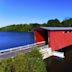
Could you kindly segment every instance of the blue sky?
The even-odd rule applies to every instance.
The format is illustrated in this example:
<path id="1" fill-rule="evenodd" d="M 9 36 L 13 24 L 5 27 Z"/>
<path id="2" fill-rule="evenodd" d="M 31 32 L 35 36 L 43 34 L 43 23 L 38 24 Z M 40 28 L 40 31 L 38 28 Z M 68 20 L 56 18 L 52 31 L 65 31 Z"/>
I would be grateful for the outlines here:
<path id="1" fill-rule="evenodd" d="M 9 25 L 12 24 L 28 23 L 42 23 L 46 22 L 50 19 L 59 18 L 57 19 L 62 20 L 68 17 L 72 17 L 72 0 L 0 0 L 0 27 L 3 26 Z"/>

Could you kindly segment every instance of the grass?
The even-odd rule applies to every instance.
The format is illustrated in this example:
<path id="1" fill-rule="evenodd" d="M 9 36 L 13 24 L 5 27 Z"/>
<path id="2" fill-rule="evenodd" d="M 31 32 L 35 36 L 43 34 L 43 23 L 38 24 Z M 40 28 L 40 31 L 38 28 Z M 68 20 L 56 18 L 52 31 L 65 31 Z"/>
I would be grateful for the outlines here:
<path id="1" fill-rule="evenodd" d="M 37 48 L 33 48 L 32 51 L 25 53 L 21 52 L 23 53 L 18 53 L 15 57 L 11 58 L 1 58 L 0 61 L 0 72 L 46 72 L 46 68 L 42 58 L 42 56 L 38 49 Z"/>

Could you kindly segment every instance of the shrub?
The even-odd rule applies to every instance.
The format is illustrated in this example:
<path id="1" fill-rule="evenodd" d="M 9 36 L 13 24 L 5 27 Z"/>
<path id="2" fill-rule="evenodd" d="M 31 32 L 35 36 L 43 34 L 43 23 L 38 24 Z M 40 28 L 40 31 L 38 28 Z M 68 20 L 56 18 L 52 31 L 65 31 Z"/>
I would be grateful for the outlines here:
<path id="1" fill-rule="evenodd" d="M 30 52 L 24 53 L 18 53 L 18 55 L 13 58 L 9 58 L 3 59 L 0 65 L 0 71 L 3 72 L 46 72 L 45 64 L 44 64 L 41 53 L 39 52 L 37 48 L 32 48 L 34 49 Z"/>

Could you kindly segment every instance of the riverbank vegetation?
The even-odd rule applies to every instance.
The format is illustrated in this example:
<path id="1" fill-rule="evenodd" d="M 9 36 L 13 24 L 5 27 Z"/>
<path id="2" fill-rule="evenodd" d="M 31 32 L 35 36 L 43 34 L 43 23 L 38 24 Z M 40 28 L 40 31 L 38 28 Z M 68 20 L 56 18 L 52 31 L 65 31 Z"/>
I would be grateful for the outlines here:
<path id="1" fill-rule="evenodd" d="M 32 32 L 33 30 L 33 28 L 40 27 L 40 26 L 51 27 L 72 27 L 72 18 L 66 18 L 68 19 L 63 19 L 65 20 L 61 21 L 57 19 L 52 19 L 47 21 L 47 23 L 43 23 L 43 24 L 36 23 L 24 24 L 15 24 L 4 27 L 0 28 L 0 31 L 8 31 L 12 32 L 10 31 L 15 32 L 15 31 L 18 32 Z"/>
<path id="2" fill-rule="evenodd" d="M 42 58 L 42 56 L 38 49 L 34 48 L 31 52 L 24 53 L 20 53 L 14 57 L 10 58 L 6 58 L 0 59 L 0 72 L 46 72 L 46 68 Z"/>

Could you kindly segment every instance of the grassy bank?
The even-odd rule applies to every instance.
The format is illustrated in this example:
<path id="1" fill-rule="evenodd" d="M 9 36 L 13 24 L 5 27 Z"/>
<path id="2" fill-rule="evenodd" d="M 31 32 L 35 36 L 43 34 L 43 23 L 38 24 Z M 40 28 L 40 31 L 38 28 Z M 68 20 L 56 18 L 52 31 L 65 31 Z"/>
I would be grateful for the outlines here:
<path id="1" fill-rule="evenodd" d="M 42 56 L 38 50 L 39 49 L 34 48 L 31 52 L 25 53 L 20 53 L 14 57 L 12 58 L 8 58 L 0 59 L 0 72 L 46 72 L 46 70 L 45 65 L 43 61 Z"/>

